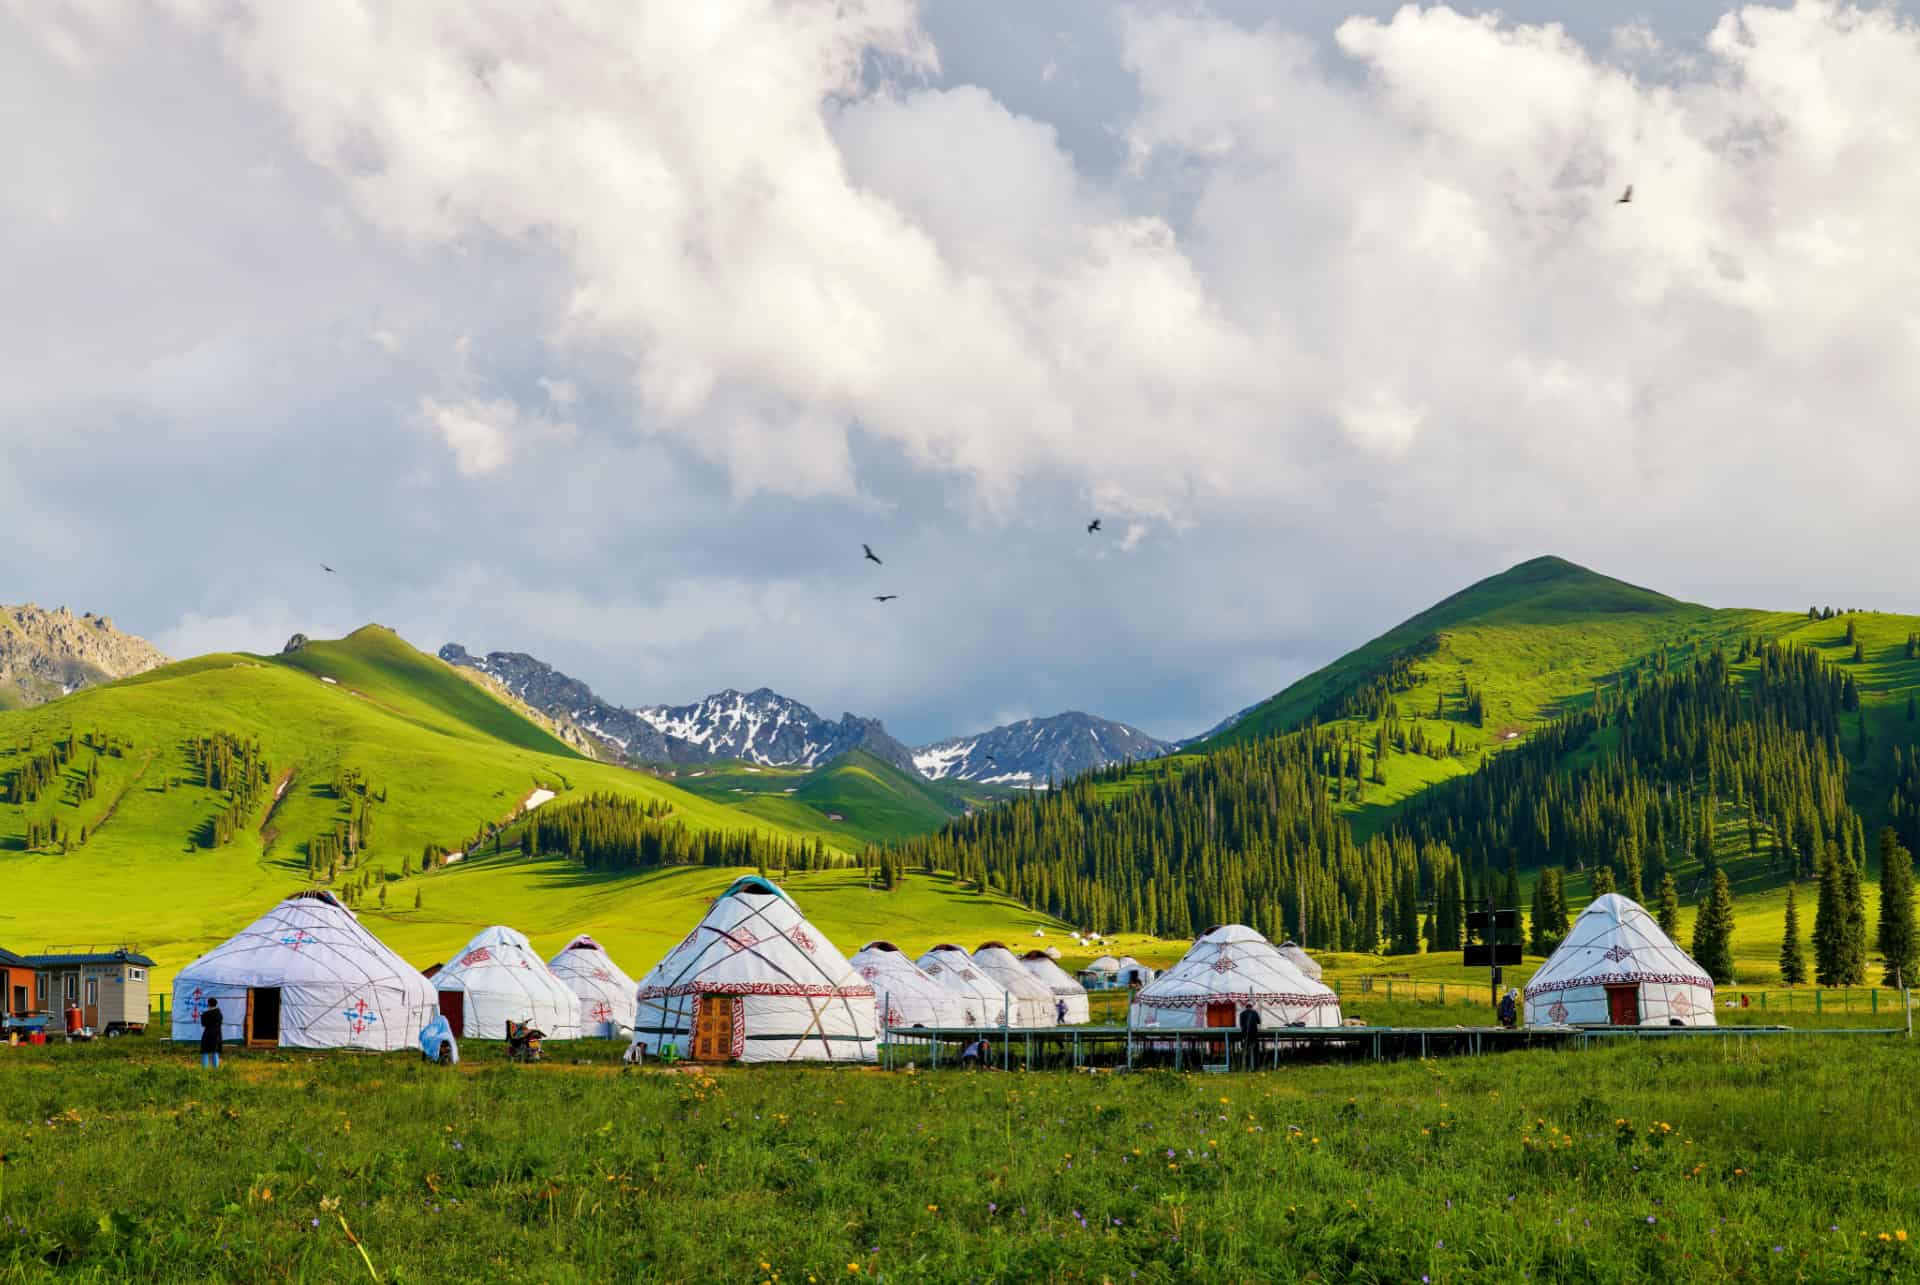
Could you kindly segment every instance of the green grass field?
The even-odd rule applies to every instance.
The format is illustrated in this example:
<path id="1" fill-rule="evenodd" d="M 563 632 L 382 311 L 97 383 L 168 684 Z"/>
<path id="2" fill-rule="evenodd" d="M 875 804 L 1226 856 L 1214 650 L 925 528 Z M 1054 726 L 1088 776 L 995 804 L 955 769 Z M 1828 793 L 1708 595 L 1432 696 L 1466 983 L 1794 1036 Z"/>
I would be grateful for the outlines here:
<path id="1" fill-rule="evenodd" d="M 545 1067 L 506 1067 L 490 1049 L 447 1072 L 405 1056 L 241 1054 L 215 1074 L 152 1042 L 0 1051 L 0 1280 L 664 1280 L 1329 1280 L 1899 1280 L 1920 1271 L 1920 1201 L 1912 1185 L 1920 1136 L 1899 1125 L 1920 1109 L 1920 1052 L 1904 1038 L 1770 1038 L 1382 1064 L 1300 1066 L 1261 1075 L 905 1073 L 807 1069 L 616 1072 L 611 1046 L 572 1046 Z"/>

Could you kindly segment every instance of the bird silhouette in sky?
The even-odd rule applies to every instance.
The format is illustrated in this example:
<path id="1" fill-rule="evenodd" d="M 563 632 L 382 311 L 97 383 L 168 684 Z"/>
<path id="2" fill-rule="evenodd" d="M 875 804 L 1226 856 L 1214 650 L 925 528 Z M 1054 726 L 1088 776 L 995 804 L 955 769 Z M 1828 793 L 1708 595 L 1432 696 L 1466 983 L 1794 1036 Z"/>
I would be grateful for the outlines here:
<path id="1" fill-rule="evenodd" d="M 874 553 L 869 545 L 862 543 L 865 559 L 873 562 L 876 564 L 882 564 L 882 560 Z"/>
<path id="2" fill-rule="evenodd" d="M 1632 184 L 1628 184 L 1621 195 L 1617 199 L 1615 203 L 1620 204 L 1624 204 L 1631 203 L 1634 189 Z"/>
<path id="3" fill-rule="evenodd" d="M 320 564 L 325 572 L 332 574 L 337 574 L 333 568 L 325 564 Z"/>
<path id="4" fill-rule="evenodd" d="M 1096 518 L 1088 523 L 1086 529 L 1089 534 L 1099 532 L 1102 528 L 1100 519 Z"/>
<path id="5" fill-rule="evenodd" d="M 882 595 L 876 595 L 874 601 L 884 603 L 900 596 L 896 594 L 884 594 Z"/>

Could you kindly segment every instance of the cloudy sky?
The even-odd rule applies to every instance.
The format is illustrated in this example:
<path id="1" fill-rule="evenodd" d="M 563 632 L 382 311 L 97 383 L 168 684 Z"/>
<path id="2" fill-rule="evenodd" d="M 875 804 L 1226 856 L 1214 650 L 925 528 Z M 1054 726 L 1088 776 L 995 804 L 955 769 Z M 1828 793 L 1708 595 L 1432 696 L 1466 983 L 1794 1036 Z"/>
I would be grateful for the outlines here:
<path id="1" fill-rule="evenodd" d="M 566 0 L 397 6 L 362 0 L 0 0 L 0 599 L 105 611 L 178 656 L 388 623 L 418 645 L 533 651 L 629 704 L 767 684 L 819 708 L 875 715 L 914 741 L 1070 707 L 1190 735 L 1471 580 L 1548 551 L 1700 602 L 1797 608 L 1812 600 L 1920 609 L 1920 31 L 1900 8 L 1517 0 L 1501 12 L 1388 5 L 937 0 Z"/>

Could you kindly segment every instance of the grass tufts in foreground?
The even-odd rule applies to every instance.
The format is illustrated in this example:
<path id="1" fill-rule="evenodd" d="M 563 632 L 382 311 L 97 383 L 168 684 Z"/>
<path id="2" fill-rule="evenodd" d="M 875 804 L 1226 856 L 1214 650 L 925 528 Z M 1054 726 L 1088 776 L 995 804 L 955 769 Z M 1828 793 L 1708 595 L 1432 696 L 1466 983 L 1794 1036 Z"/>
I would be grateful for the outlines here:
<path id="1" fill-rule="evenodd" d="M 1584 1280 L 1852 1279 L 1911 1276 L 1919 1268 L 1920 1202 L 1912 1186 L 1920 1134 L 1899 1126 L 1920 1108 L 1920 1050 L 1902 1039 L 1825 1037 L 1611 1048 L 1421 1063 L 1303 1067 L 1261 1076 L 927 1073 L 794 1069 L 616 1072 L 612 1045 L 550 1046 L 561 1061 L 511 1068 L 477 1045 L 465 1067 L 445 1072 L 407 1057 L 281 1054 L 232 1057 L 221 1073 L 201 1073 L 188 1055 L 139 1041 L 72 1049 L 7 1050 L 0 1086 L 0 1279 L 68 1279 L 581 1280 L 1081 1279 Z"/>

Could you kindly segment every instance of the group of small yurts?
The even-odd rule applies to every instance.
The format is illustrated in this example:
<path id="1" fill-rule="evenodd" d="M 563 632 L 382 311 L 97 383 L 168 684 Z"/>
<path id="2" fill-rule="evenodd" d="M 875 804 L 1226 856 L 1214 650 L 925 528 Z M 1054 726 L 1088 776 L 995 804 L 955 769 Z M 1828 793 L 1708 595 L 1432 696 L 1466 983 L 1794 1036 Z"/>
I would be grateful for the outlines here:
<path id="1" fill-rule="evenodd" d="M 637 983 L 589 936 L 577 936 L 549 960 L 540 957 L 523 934 L 501 925 L 484 929 L 449 960 L 422 973 L 379 940 L 326 890 L 296 892 L 246 929 L 185 967 L 174 980 L 173 1038 L 272 1047 L 447 1051 L 468 1040 L 613 1038 L 629 1041 L 629 1061 L 652 1055 L 706 1061 L 872 1062 L 887 1031 L 908 1039 L 915 1028 L 959 1035 L 1086 1024 L 1090 1017 L 1088 988 L 1059 965 L 1055 947 L 1017 953 L 1001 942 L 937 946 L 916 960 L 888 941 L 871 941 L 849 960 L 804 916 L 789 894 L 764 878 L 749 874 L 715 898 L 703 919 Z M 1713 982 L 1637 902 L 1606 893 L 1582 911 L 1567 938 L 1525 986 L 1525 1019 L 1530 1026 L 1714 1024 Z M 1249 927 L 1225 924 L 1204 932 L 1178 962 L 1157 975 L 1134 964 L 1127 1023 L 1135 1032 L 1342 1026 L 1340 995 L 1321 981 L 1321 967 L 1293 942 L 1277 945 Z M 1083 975 L 1097 987 L 1118 968 L 1110 957 Z"/>

